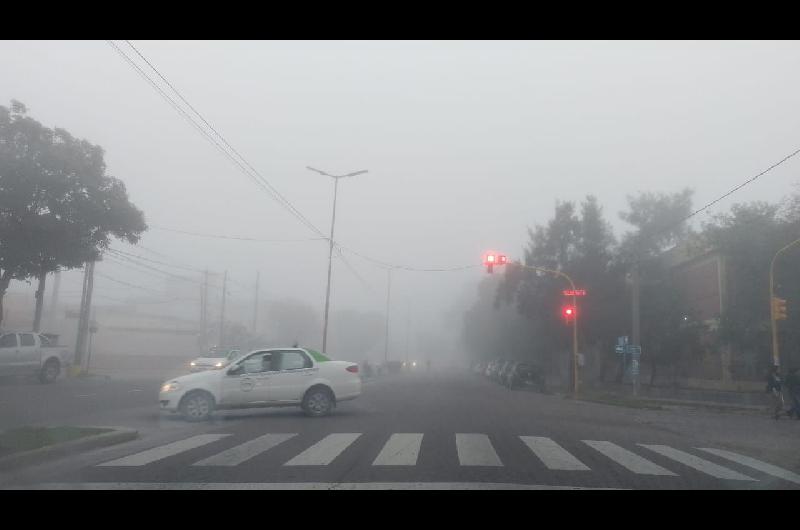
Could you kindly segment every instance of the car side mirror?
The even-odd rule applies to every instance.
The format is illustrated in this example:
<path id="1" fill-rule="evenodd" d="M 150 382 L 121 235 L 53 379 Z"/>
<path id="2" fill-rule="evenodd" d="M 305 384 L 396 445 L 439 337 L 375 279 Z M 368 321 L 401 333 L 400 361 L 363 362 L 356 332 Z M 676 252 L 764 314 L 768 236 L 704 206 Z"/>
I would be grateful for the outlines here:
<path id="1" fill-rule="evenodd" d="M 243 372 L 243 366 L 241 365 L 237 365 L 232 367 L 227 371 L 227 375 L 238 375 Z"/>

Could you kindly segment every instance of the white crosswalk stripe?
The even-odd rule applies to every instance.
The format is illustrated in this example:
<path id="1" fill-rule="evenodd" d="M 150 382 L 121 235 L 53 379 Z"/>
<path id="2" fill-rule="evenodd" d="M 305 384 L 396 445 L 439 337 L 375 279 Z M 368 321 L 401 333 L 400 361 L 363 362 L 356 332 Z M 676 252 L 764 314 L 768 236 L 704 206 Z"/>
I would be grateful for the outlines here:
<path id="1" fill-rule="evenodd" d="M 779 467 L 747 456 L 724 450 L 709 448 L 698 448 L 701 450 L 732 461 L 782 479 L 792 482 L 796 484 L 800 484 L 800 475 Z"/>
<path id="2" fill-rule="evenodd" d="M 667 476 L 675 476 L 676 474 L 648 460 L 609 441 L 601 441 L 583 440 L 583 442 L 620 465 L 637 474 Z"/>
<path id="3" fill-rule="evenodd" d="M 303 466 L 328 465 L 359 437 L 362 433 L 335 433 L 327 436 L 320 441 L 298 455 L 284 464 L 288 466 Z"/>
<path id="4" fill-rule="evenodd" d="M 168 444 L 160 446 L 138 453 L 125 457 L 100 464 L 98 466 L 129 466 L 133 467 L 146 465 L 181 453 L 219 440 L 228 436 L 228 434 L 207 434 L 194 436 Z"/>
<path id="5" fill-rule="evenodd" d="M 113 460 L 97 464 L 98 467 L 142 467 L 199 448 L 209 445 L 201 459 L 190 465 L 201 467 L 229 467 L 238 466 L 282 444 L 286 444 L 287 448 L 297 447 L 293 457 L 283 466 L 328 466 L 361 437 L 363 433 L 331 433 L 309 447 L 298 438 L 298 433 L 267 433 L 229 448 L 213 453 L 210 445 L 232 434 L 204 434 L 192 436 Z M 557 471 L 593 471 L 585 462 L 598 462 L 597 453 L 637 475 L 676 476 L 683 473 L 672 464 L 665 468 L 642 455 L 609 441 L 597 440 L 580 440 L 588 447 L 573 454 L 549 437 L 527 435 L 518 437 L 547 469 Z M 391 433 L 370 465 L 377 467 L 403 466 L 408 467 L 417 466 L 425 433 Z M 639 447 L 653 452 L 672 461 L 718 479 L 744 481 L 757 481 L 751 476 L 667 445 L 637 443 Z M 460 466 L 505 467 L 488 435 L 480 433 L 455 433 L 455 447 Z M 800 486 L 800 474 L 742 454 L 720 449 L 699 447 L 694 449 Z M 594 460 L 583 460 L 582 454 L 592 450 L 596 451 Z M 363 456 L 372 459 L 372 454 Z"/>
<path id="6" fill-rule="evenodd" d="M 549 469 L 556 470 L 587 471 L 591 469 L 584 464 L 550 438 L 545 437 L 527 436 L 519 436 L 522 440 L 541 461 Z"/>
<path id="7" fill-rule="evenodd" d="M 710 475 L 716 478 L 732 480 L 752 481 L 756 480 L 748 476 L 685 452 L 670 447 L 665 445 L 659 445 L 637 444 L 703 473 Z"/>
<path id="8" fill-rule="evenodd" d="M 236 466 L 274 447 L 295 436 L 296 432 L 291 434 L 267 434 L 254 439 L 195 463 L 194 466 Z"/>
<path id="9" fill-rule="evenodd" d="M 456 433 L 456 444 L 460 465 L 465 466 L 503 466 L 491 443 L 488 436 L 484 434 L 470 434 Z"/>
<path id="10" fill-rule="evenodd" d="M 416 465 L 421 444 L 423 437 L 423 433 L 394 433 L 384 446 L 381 452 L 373 462 L 372 466 L 412 466 Z"/>

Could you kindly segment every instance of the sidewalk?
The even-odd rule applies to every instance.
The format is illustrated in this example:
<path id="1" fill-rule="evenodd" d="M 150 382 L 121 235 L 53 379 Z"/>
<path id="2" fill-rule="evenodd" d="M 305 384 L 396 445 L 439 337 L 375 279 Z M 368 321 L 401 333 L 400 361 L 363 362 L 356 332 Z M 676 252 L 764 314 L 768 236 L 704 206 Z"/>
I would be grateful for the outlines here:
<path id="1" fill-rule="evenodd" d="M 700 407 L 734 411 L 749 411 L 760 412 L 769 407 L 770 397 L 767 393 L 726 391 L 675 387 L 640 385 L 637 396 L 633 395 L 632 385 L 608 383 L 596 384 L 586 385 L 585 390 L 581 392 L 581 399 L 631 406 L 662 408 L 677 406 Z"/>

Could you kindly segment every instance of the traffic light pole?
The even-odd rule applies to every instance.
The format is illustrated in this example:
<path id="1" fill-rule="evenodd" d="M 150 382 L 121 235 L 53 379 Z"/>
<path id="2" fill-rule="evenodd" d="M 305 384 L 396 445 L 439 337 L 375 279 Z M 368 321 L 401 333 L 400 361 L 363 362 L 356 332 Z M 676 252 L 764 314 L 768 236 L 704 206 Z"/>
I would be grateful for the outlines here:
<path id="1" fill-rule="evenodd" d="M 572 367 L 572 379 L 573 395 L 577 397 L 579 388 L 578 379 L 578 344 L 577 321 L 578 312 L 577 309 L 577 302 L 576 287 L 572 279 L 566 274 L 560 271 L 541 268 L 518 263 L 521 267 L 542 272 L 553 274 L 562 277 L 568 281 L 573 293 L 573 306 L 575 309 L 573 317 L 573 344 Z"/>
<path id="2" fill-rule="evenodd" d="M 780 366 L 779 355 L 779 345 L 777 335 L 777 317 L 775 309 L 774 280 L 774 269 L 775 263 L 780 254 L 795 245 L 800 244 L 800 239 L 797 239 L 777 251 L 772 259 L 770 267 L 770 302 L 771 324 L 772 346 L 773 362 L 774 366 Z"/>

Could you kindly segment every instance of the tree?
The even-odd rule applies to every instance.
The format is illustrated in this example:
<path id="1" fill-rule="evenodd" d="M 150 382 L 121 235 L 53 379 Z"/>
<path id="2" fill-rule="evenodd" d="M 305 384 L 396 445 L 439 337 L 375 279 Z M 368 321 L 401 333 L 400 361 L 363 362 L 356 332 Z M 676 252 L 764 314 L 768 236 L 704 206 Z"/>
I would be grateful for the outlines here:
<path id="1" fill-rule="evenodd" d="M 0 106 L 0 254 L 0 322 L 2 322 L 2 299 L 11 280 L 35 277 L 38 281 L 34 330 L 39 328 L 46 274 L 61 269 L 77 268 L 87 261 L 97 260 L 110 243 L 112 236 L 135 244 L 146 227 L 142 212 L 129 202 L 124 182 L 106 174 L 103 148 L 75 138 L 63 129 L 50 130 L 28 116 L 25 106 L 13 100 L 10 109 Z"/>
<path id="2" fill-rule="evenodd" d="M 595 197 L 587 196 L 580 206 L 579 215 L 573 202 L 557 202 L 553 217 L 545 226 L 538 226 L 528 230 L 530 239 L 525 254 L 525 263 L 530 266 L 566 272 L 576 282 L 577 287 L 587 290 L 588 296 L 579 300 L 579 342 L 582 353 L 611 350 L 616 331 L 621 326 L 619 306 L 624 303 L 620 293 L 624 288 L 624 276 L 612 258 L 615 251 L 615 239 L 609 223 L 604 219 L 602 209 Z M 524 319 L 529 336 L 528 349 L 540 357 L 549 368 L 562 365 L 566 358 L 563 354 L 572 340 L 570 327 L 565 324 L 560 311 L 566 300 L 562 292 L 567 286 L 562 278 L 509 265 L 497 289 L 497 301 L 501 306 L 515 302 L 517 310 Z M 513 321 L 504 316 L 510 325 Z"/>
<path id="3" fill-rule="evenodd" d="M 703 226 L 702 243 L 725 255 L 728 282 L 726 310 L 721 317 L 719 340 L 732 346 L 739 360 L 735 365 L 754 376 L 771 363 L 771 347 L 769 284 L 770 261 L 780 248 L 798 238 L 797 223 L 782 215 L 778 205 L 761 202 L 752 202 L 747 204 L 735 204 L 729 213 L 718 215 Z M 800 267 L 800 249 L 794 249 L 782 255 L 775 267 L 775 295 L 789 301 L 789 318 L 779 324 L 782 352 L 794 363 L 800 363 L 800 330 L 800 278 L 796 275 Z"/>
<path id="4" fill-rule="evenodd" d="M 691 213 L 693 190 L 687 188 L 679 192 L 670 194 L 665 193 L 641 192 L 637 195 L 628 195 L 629 211 L 620 213 L 620 218 L 636 228 L 636 232 L 628 232 L 624 237 L 622 242 L 623 250 L 634 253 L 641 258 L 652 256 L 657 254 L 680 241 L 686 236 L 688 229 L 687 225 L 681 222 Z"/>
<path id="5" fill-rule="evenodd" d="M 669 330 L 661 329 L 663 325 L 652 306 L 662 301 L 646 296 L 642 297 L 641 285 L 662 281 L 666 271 L 662 270 L 658 258 L 662 252 L 673 246 L 685 241 L 690 232 L 687 225 L 683 221 L 691 214 L 693 190 L 687 188 L 679 192 L 673 193 L 642 193 L 627 196 L 629 211 L 619 213 L 621 219 L 634 226 L 636 230 L 627 232 L 623 237 L 620 247 L 619 260 L 620 266 L 631 271 L 632 294 L 634 298 L 640 300 L 639 314 L 648 318 L 642 319 L 639 340 L 643 348 L 643 362 L 647 360 L 657 362 L 651 355 L 651 346 L 657 347 L 656 342 Z M 621 369 L 618 373 L 618 381 L 622 376 Z"/>

